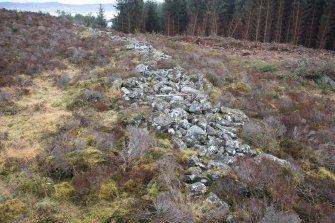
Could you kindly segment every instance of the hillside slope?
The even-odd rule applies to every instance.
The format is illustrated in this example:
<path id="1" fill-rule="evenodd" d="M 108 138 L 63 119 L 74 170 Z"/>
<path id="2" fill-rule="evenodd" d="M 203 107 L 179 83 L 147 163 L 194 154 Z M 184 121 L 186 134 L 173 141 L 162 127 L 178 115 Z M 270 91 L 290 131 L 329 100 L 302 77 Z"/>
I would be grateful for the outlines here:
<path id="1" fill-rule="evenodd" d="M 155 35 L 126 35 L 112 31 L 90 29 L 72 24 L 65 20 L 45 15 L 1 10 L 0 24 L 0 106 L 0 222 L 335 222 L 335 186 L 335 83 L 334 52 L 277 44 L 260 44 L 216 37 L 206 38 L 170 37 Z"/>

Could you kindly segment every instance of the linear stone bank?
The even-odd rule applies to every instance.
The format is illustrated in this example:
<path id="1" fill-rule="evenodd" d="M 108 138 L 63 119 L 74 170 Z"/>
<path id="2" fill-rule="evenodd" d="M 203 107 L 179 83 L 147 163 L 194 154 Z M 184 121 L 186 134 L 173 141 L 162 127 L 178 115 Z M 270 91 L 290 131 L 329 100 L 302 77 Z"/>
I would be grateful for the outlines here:
<path id="1" fill-rule="evenodd" d="M 189 185 L 190 193 L 195 196 L 201 195 L 207 192 L 207 185 L 224 175 L 230 169 L 229 165 L 235 160 L 237 156 L 247 155 L 256 155 L 249 145 L 242 143 L 238 136 L 238 131 L 249 118 L 242 111 L 217 105 L 212 105 L 206 92 L 213 88 L 212 84 L 204 78 L 203 74 L 190 74 L 179 66 L 169 69 L 157 69 L 157 62 L 171 58 L 172 57 L 159 51 L 149 44 L 130 37 L 120 37 L 107 32 L 100 32 L 101 35 L 107 35 L 112 41 L 124 41 L 126 50 L 137 52 L 142 58 L 141 64 L 136 66 L 136 71 L 141 75 L 138 77 L 133 77 L 123 81 L 122 90 L 124 99 L 136 103 L 144 102 L 151 105 L 154 114 L 159 114 L 145 121 L 150 125 L 160 131 L 169 134 L 171 140 L 181 149 L 191 149 L 196 151 L 198 155 L 193 155 L 188 159 L 189 170 L 185 180 Z M 138 124 L 142 121 L 140 116 L 139 119 L 133 123 Z"/>

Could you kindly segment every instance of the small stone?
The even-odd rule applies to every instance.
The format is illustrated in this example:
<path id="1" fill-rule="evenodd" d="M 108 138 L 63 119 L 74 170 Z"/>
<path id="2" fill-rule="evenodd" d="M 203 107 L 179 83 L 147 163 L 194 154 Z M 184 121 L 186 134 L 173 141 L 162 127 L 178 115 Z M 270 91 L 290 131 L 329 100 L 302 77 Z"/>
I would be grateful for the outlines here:
<path id="1" fill-rule="evenodd" d="M 205 201 L 205 203 L 207 203 L 211 205 L 214 205 L 218 207 L 224 204 L 224 202 L 214 193 L 212 192 L 211 191 Z"/>
<path id="2" fill-rule="evenodd" d="M 143 64 L 140 64 L 136 66 L 135 69 L 137 72 L 143 74 L 147 72 L 148 70 L 148 66 L 147 66 Z"/>
<path id="3" fill-rule="evenodd" d="M 207 167 L 211 169 L 213 168 L 219 170 L 227 171 L 231 169 L 227 164 L 223 163 L 224 162 L 210 160 L 208 163 Z"/>
<path id="4" fill-rule="evenodd" d="M 218 132 L 212 127 L 208 125 L 206 129 L 207 130 L 207 134 L 211 136 L 218 136 Z"/>
<path id="5" fill-rule="evenodd" d="M 210 111 L 212 107 L 212 106 L 210 102 L 205 102 L 202 106 L 202 110 L 205 111 Z"/>
<path id="6" fill-rule="evenodd" d="M 181 108 L 175 108 L 177 109 L 173 109 L 169 115 L 171 117 L 175 119 L 187 119 L 188 117 L 188 113 L 184 110 Z"/>
<path id="7" fill-rule="evenodd" d="M 186 149 L 187 147 L 186 143 L 184 142 L 182 142 L 184 141 L 178 138 L 174 137 L 173 136 L 173 140 L 176 145 L 179 149 Z"/>
<path id="8" fill-rule="evenodd" d="M 192 127 L 188 129 L 187 134 L 188 136 L 192 136 L 196 138 L 203 137 L 201 136 L 206 136 L 206 132 L 201 128 L 198 126 L 195 125 L 193 126 Z"/>
<path id="9" fill-rule="evenodd" d="M 207 153 L 209 155 L 213 155 L 219 152 L 219 148 L 217 146 L 213 145 L 209 147 L 208 146 Z"/>
<path id="10" fill-rule="evenodd" d="M 205 186 L 206 185 L 200 182 L 195 182 L 197 183 L 194 183 L 190 185 L 190 189 L 191 195 L 196 196 L 200 196 L 206 193 L 207 191 L 207 187 Z"/>
<path id="11" fill-rule="evenodd" d="M 251 149 L 249 145 L 245 144 L 243 144 L 238 147 L 240 148 L 237 148 L 237 152 L 244 153 L 245 154 L 249 154 L 250 153 L 250 149 Z"/>
<path id="12" fill-rule="evenodd" d="M 207 172 L 207 176 L 212 180 L 214 181 L 219 179 L 224 176 L 224 173 L 220 171 L 212 170 L 208 170 Z"/>
<path id="13" fill-rule="evenodd" d="M 189 120 L 183 119 L 185 120 L 181 120 L 179 124 L 180 124 L 180 127 L 186 130 L 188 130 L 191 126 L 191 124 L 187 121 Z"/>
<path id="14" fill-rule="evenodd" d="M 199 152 L 199 156 L 201 156 L 202 157 L 207 155 L 207 150 L 205 146 L 198 146 L 197 148 Z"/>
<path id="15" fill-rule="evenodd" d="M 165 86 L 163 87 L 159 90 L 163 93 L 169 93 L 173 91 L 173 88 L 168 86 Z"/>
<path id="16" fill-rule="evenodd" d="M 202 93 L 200 91 L 190 87 L 185 86 L 185 88 L 184 86 L 181 90 L 182 93 L 188 94 L 192 94 L 196 95 Z"/>
<path id="17" fill-rule="evenodd" d="M 202 171 L 200 167 L 191 167 L 186 171 L 190 174 L 186 175 L 186 182 L 191 183 L 197 182 L 201 182 L 206 185 L 207 183 L 208 185 L 209 179 L 205 176 L 204 176 Z"/>
<path id="18" fill-rule="evenodd" d="M 175 135 L 176 132 L 175 131 L 173 128 L 170 128 L 169 127 L 168 132 L 170 135 Z"/>
<path id="19" fill-rule="evenodd" d="M 189 113 L 190 112 L 198 114 L 201 114 L 202 112 L 202 105 L 198 102 L 194 101 L 191 105 L 189 109 Z"/>
<path id="20" fill-rule="evenodd" d="M 129 95 L 131 93 L 130 90 L 126 89 L 128 88 L 122 87 L 121 90 L 122 91 L 124 95 Z"/>
<path id="21" fill-rule="evenodd" d="M 154 111 L 163 111 L 168 108 L 170 107 L 168 106 L 170 106 L 168 102 L 161 100 L 154 100 L 151 105 L 151 107 L 152 107 Z"/>
<path id="22" fill-rule="evenodd" d="M 235 155 L 236 153 L 236 149 L 240 148 L 239 147 L 239 142 L 237 141 L 232 140 L 228 140 L 227 142 L 226 140 L 226 148 L 225 148 L 228 153 L 232 155 Z"/>
<path id="23" fill-rule="evenodd" d="M 188 160 L 187 162 L 189 166 L 196 166 L 199 162 L 200 164 L 200 161 L 198 157 L 194 155 L 192 155 Z"/>
<path id="24" fill-rule="evenodd" d="M 159 116 L 153 119 L 153 126 L 157 128 L 159 130 L 168 129 L 171 125 L 173 123 L 173 119 L 170 117 L 166 115 L 162 114 L 159 115 Z"/>
<path id="25" fill-rule="evenodd" d="M 139 124 L 140 124 L 143 117 L 141 116 L 143 115 L 138 114 L 136 115 L 135 115 L 132 117 L 128 119 L 127 120 L 127 124 L 129 124 L 139 126 Z"/>

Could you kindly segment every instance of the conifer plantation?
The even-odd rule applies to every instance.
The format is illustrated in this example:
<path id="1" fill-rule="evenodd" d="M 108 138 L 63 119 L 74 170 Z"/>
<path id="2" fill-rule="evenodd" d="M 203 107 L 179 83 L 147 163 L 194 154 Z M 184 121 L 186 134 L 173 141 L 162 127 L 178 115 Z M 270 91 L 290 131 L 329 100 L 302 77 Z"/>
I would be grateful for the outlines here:
<path id="1" fill-rule="evenodd" d="M 160 32 L 166 35 L 173 36 L 177 35 L 206 36 L 216 35 L 251 41 L 264 42 L 289 43 L 308 47 L 335 50 L 335 0 L 166 0 L 161 4 L 152 1 L 134 0 L 118 0 L 116 6 L 120 12 L 114 20 L 114 28 L 120 31 L 128 33 L 139 32 Z"/>

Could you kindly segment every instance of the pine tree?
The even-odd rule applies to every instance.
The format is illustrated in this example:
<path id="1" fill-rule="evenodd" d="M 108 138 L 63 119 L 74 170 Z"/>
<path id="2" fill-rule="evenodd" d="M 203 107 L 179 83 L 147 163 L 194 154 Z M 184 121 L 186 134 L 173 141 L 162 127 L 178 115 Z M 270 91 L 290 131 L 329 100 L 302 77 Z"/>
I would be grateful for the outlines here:
<path id="1" fill-rule="evenodd" d="M 107 26 L 107 22 L 105 17 L 105 13 L 104 9 L 100 3 L 97 17 L 97 24 L 102 27 L 106 27 Z"/>
<path id="2" fill-rule="evenodd" d="M 334 41 L 330 38 L 335 35 L 333 34 L 335 30 L 335 4 L 334 0 L 325 0 L 324 9 L 323 7 L 323 12 L 320 23 L 319 32 L 317 38 L 317 47 L 320 48 L 326 48 L 326 47 L 331 49 Z"/>
<path id="3" fill-rule="evenodd" d="M 158 12 L 158 8 L 156 3 L 152 1 L 148 1 L 145 3 L 146 13 L 146 32 L 159 32 L 160 30 Z"/>

